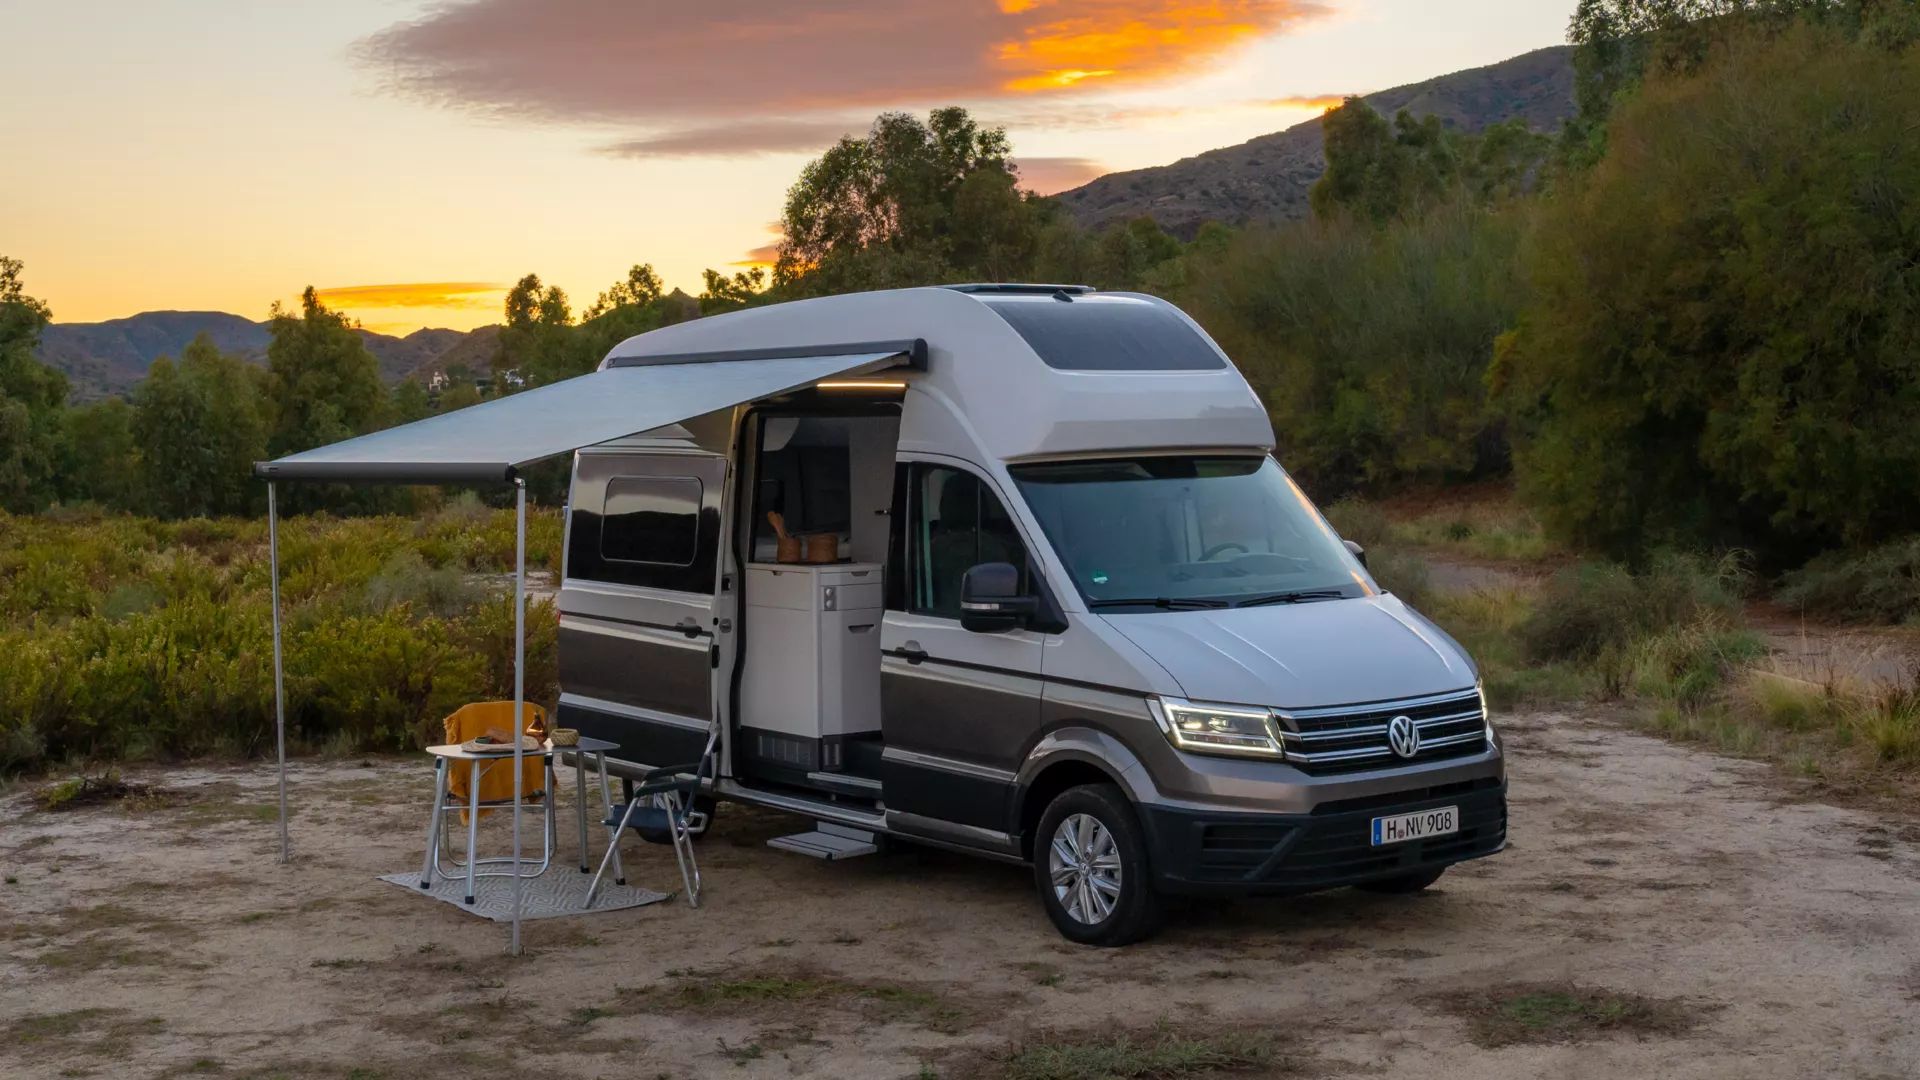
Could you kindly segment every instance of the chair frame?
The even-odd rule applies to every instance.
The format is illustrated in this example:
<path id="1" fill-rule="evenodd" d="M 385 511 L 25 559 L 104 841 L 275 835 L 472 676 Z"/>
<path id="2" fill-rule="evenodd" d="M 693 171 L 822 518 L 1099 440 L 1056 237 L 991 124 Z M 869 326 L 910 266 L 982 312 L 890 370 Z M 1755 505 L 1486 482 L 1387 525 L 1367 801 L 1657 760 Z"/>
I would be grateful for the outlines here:
<path id="1" fill-rule="evenodd" d="M 608 821 L 611 831 L 610 841 L 590 885 L 583 907 L 590 910 L 609 863 L 616 857 L 619 844 L 644 801 L 654 801 L 665 806 L 650 808 L 663 810 L 689 906 L 698 909 L 702 882 L 694 851 L 693 836 L 707 827 L 707 814 L 689 809 L 690 800 L 712 781 L 717 771 L 716 751 L 717 727 L 711 733 L 701 759 L 697 762 L 651 769 L 631 789 L 626 806 L 617 823 Z"/>
<path id="2" fill-rule="evenodd" d="M 485 800 L 476 799 L 483 773 L 502 762 L 511 763 L 511 758 L 469 764 L 468 799 L 456 799 L 449 793 L 450 763 L 445 757 L 437 760 L 434 805 L 430 820 L 427 848 L 419 888 L 429 889 L 436 874 L 443 879 L 466 878 L 467 887 L 463 902 L 473 905 L 475 878 L 517 875 L 524 879 L 540 877 L 551 865 L 557 845 L 556 799 L 557 773 L 550 753 L 543 766 L 545 784 L 540 791 L 522 793 L 522 806 L 537 795 L 543 805 L 543 853 L 536 869 L 529 859 L 516 860 L 511 856 L 476 857 L 480 811 L 489 809 L 512 810 L 513 798 Z M 451 830 L 444 825 L 446 814 L 468 811 L 466 861 L 455 857 L 451 849 Z"/>

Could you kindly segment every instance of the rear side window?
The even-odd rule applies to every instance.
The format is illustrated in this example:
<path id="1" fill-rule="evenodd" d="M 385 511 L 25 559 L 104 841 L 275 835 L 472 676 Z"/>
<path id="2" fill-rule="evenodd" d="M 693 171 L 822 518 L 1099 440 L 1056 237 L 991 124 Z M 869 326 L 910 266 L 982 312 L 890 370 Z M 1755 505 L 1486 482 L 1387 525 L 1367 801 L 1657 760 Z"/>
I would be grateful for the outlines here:
<path id="1" fill-rule="evenodd" d="M 1214 371 L 1226 367 L 1225 359 L 1189 323 L 1162 305 L 1135 297 L 1090 295 L 1068 301 L 1049 297 L 983 297 L 988 306 L 1004 319 L 1051 369 L 1080 371 Z"/>
<path id="2" fill-rule="evenodd" d="M 718 489 L 722 466 L 685 458 L 583 455 L 577 470 L 568 530 L 566 573 L 570 578 L 681 592 L 712 594 L 715 585 L 719 527 Z"/>
<path id="3" fill-rule="evenodd" d="M 609 480 L 601 523 L 600 550 L 601 560 L 684 568 L 692 565 L 697 555 L 703 484 L 692 477 L 640 477 L 620 476 Z"/>

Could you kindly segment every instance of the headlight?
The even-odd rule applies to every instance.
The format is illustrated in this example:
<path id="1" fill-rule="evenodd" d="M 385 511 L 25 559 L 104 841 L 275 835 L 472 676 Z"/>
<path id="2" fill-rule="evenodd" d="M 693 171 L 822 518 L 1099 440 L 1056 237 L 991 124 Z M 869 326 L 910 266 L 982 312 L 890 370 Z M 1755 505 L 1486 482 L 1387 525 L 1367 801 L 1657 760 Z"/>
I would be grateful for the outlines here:
<path id="1" fill-rule="evenodd" d="M 1495 734 L 1491 719 L 1491 715 L 1484 688 L 1484 679 L 1476 680 L 1476 691 L 1478 695 L 1480 707 L 1483 715 L 1484 731 L 1486 740 L 1490 746 L 1495 743 Z"/>
<path id="2" fill-rule="evenodd" d="M 1269 711 L 1243 707 L 1206 705 L 1165 697 L 1153 700 L 1155 718 L 1170 741 L 1179 749 L 1201 753 L 1252 756 L 1277 759 L 1284 757 L 1284 750 Z"/>

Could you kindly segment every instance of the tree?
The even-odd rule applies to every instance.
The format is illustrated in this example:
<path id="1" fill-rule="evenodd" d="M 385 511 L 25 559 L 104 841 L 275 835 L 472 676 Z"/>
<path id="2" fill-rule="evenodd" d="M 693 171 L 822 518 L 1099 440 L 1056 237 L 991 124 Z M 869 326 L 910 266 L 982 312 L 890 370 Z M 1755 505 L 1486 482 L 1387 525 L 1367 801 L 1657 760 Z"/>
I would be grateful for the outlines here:
<path id="1" fill-rule="evenodd" d="M 1574 46 L 1577 110 L 1562 134 L 1563 155 L 1576 167 L 1591 167 L 1605 152 L 1605 126 L 1617 103 L 1648 75 L 1697 73 L 1713 54 L 1717 43 L 1745 34 L 1779 32 L 1796 25 L 1810 24 L 1894 52 L 1920 39 L 1920 6 L 1912 0 L 1580 0 L 1570 23 L 1568 38 Z"/>
<path id="2" fill-rule="evenodd" d="M 1350 215 L 1377 225 L 1423 212 L 1461 192 L 1489 204 L 1530 189 L 1551 142 L 1516 119 L 1492 126 L 1476 136 L 1449 131 L 1433 114 L 1419 120 L 1403 110 L 1390 123 L 1359 97 L 1350 97 L 1323 118 L 1328 169 L 1310 190 L 1310 202 L 1317 218 Z"/>
<path id="3" fill-rule="evenodd" d="M 1496 362 L 1494 384 L 1518 417 L 1516 466 L 1523 493 L 1561 537 L 1628 554 L 1660 542 L 1740 545 L 1784 561 L 1833 542 L 1867 543 L 1919 528 L 1920 417 L 1920 270 L 1915 269 L 1913 221 L 1920 220 L 1920 145 L 1910 133 L 1920 109 L 1920 52 L 1889 54 L 1825 27 L 1732 38 L 1698 74 L 1658 73 L 1618 106 L 1606 131 L 1606 157 L 1547 201 L 1525 262 L 1535 299 Z"/>
<path id="4" fill-rule="evenodd" d="M 388 399 L 374 359 L 348 318 L 323 306 L 310 286 L 304 290 L 298 313 L 286 311 L 276 304 L 270 317 L 268 354 L 270 431 L 268 452 L 277 457 L 348 438 L 383 427 Z"/>
<path id="5" fill-rule="evenodd" d="M 394 388 L 389 415 L 395 425 L 414 422 L 432 415 L 433 409 L 429 394 L 417 377 L 410 376 Z"/>
<path id="6" fill-rule="evenodd" d="M 139 476 L 146 503 L 154 513 L 166 517 L 217 516 L 252 512 L 259 491 L 251 476 L 251 465 L 265 456 L 268 441 L 265 408 L 248 364 L 236 357 L 221 353 L 206 334 L 200 334 L 184 349 L 178 363 L 164 356 L 156 360 L 134 394 L 132 433 L 139 450 Z"/>
<path id="7" fill-rule="evenodd" d="M 738 271 L 730 277 L 710 268 L 703 271 L 704 290 L 698 298 L 698 310 L 701 315 L 710 315 L 752 306 L 767 299 L 765 286 L 766 274 L 762 268 L 754 267 L 748 270 Z"/>
<path id="8" fill-rule="evenodd" d="M 1284 461 L 1322 496 L 1498 475 L 1507 464 L 1502 418 L 1488 402 L 1484 378 L 1495 340 L 1518 317 L 1522 296 L 1515 259 L 1527 215 L 1517 206 L 1488 212 L 1463 195 L 1383 228 L 1349 216 L 1252 228 L 1230 235 L 1206 235 L 1178 263 L 1185 280 L 1174 296 L 1232 356 L 1269 407 Z"/>
<path id="9" fill-rule="evenodd" d="M 586 358 L 576 346 L 572 329 L 572 314 L 566 293 L 556 286 L 544 286 L 537 274 L 527 274 L 509 292 L 504 303 L 506 324 L 501 331 L 493 364 L 495 394 L 504 394 L 520 388 L 543 385 L 590 371 L 596 358 Z M 520 387 L 512 386 L 507 374 L 512 373 L 520 380 Z"/>
<path id="10" fill-rule="evenodd" d="M 784 295 L 808 295 L 923 284 L 969 278 L 1013 279 L 1030 267 L 1040 230 L 1052 214 L 1051 204 L 1020 189 L 1004 129 L 982 129 L 963 108 L 936 109 L 925 122 L 902 112 L 881 114 L 864 138 L 846 137 L 806 167 L 788 193 L 772 284 Z"/>
<path id="11" fill-rule="evenodd" d="M 22 513 L 40 509 L 52 501 L 61 436 L 62 412 L 68 389 L 65 376 L 35 358 L 41 331 L 52 317 L 46 304 L 24 293 L 21 261 L 0 256 L 0 508 Z"/>
<path id="12" fill-rule="evenodd" d="M 111 397 L 65 410 L 61 446 L 59 495 L 62 500 L 90 502 L 122 511 L 139 511 L 139 459 L 132 427 L 133 410 L 125 398 Z"/>

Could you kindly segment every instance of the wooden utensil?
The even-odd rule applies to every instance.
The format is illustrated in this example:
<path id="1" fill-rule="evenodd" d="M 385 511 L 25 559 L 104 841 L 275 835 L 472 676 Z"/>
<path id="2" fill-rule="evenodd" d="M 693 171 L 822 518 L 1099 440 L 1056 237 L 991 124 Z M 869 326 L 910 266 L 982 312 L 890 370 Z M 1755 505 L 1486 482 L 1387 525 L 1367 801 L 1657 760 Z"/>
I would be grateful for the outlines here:
<path id="1" fill-rule="evenodd" d="M 768 511 L 767 516 L 777 535 L 776 560 L 781 563 L 798 563 L 803 561 L 801 538 L 787 533 L 783 515 L 776 511 Z"/>

